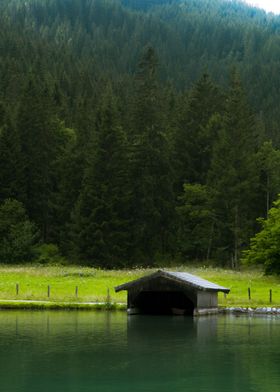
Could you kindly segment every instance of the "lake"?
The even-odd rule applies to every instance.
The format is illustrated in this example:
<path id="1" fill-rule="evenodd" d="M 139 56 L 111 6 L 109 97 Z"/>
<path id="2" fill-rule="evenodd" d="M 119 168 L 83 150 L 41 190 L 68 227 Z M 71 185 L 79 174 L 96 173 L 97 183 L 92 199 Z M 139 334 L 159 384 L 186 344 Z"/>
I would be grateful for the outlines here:
<path id="1" fill-rule="evenodd" d="M 280 392 L 280 317 L 247 317 L 221 316 L 197 318 L 174 316 L 127 316 L 125 312 L 78 312 L 0 311 L 0 391 L 8 392 L 151 392 Z"/>

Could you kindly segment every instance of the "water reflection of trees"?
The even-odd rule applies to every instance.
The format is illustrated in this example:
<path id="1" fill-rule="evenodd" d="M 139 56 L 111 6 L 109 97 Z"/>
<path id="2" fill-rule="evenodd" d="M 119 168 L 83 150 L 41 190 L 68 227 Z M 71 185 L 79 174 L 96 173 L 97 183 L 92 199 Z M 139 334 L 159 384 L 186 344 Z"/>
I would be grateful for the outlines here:
<path id="1" fill-rule="evenodd" d="M 178 392 L 184 391 L 199 392 L 238 392 L 278 392 L 280 380 L 279 372 L 280 364 L 279 348 L 280 334 L 280 319 L 268 318 L 225 317 L 221 316 L 193 318 L 189 317 L 147 316 L 139 316 L 127 317 L 125 313 L 61 312 L 5 312 L 0 312 L 0 370 L 2 390 L 9 391 L 9 386 L 13 384 L 14 391 L 29 392 L 59 391 L 76 392 L 100 391 L 104 392 L 125 391 Z"/>

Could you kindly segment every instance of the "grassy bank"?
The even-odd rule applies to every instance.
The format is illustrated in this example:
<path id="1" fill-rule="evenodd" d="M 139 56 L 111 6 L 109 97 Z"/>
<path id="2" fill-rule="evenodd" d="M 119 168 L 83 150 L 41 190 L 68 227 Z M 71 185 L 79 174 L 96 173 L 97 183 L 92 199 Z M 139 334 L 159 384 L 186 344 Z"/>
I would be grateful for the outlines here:
<path id="1" fill-rule="evenodd" d="M 122 310 L 126 310 L 126 304 L 112 303 L 99 303 L 73 302 L 46 301 L 28 300 L 0 300 L 0 309 L 15 309 L 38 310 L 106 310 L 113 311 Z"/>
<path id="2" fill-rule="evenodd" d="M 15 300 L 19 307 L 25 307 L 21 301 L 27 300 L 40 301 L 48 301 L 47 305 L 43 303 L 43 307 L 84 307 L 90 307 L 89 302 L 126 303 L 126 292 L 114 293 L 114 287 L 120 284 L 140 277 L 154 270 L 143 270 L 107 271 L 90 268 L 73 266 L 12 266 L 0 265 L 0 307 L 7 307 L 7 300 Z M 231 289 L 230 293 L 225 299 L 223 294 L 219 295 L 219 306 L 246 306 L 250 307 L 267 306 L 280 306 L 280 277 L 269 277 L 263 276 L 262 272 L 255 270 L 245 270 L 241 272 L 212 268 L 197 268 L 185 266 L 181 268 L 171 268 L 175 270 L 186 271 L 192 273 Z M 269 300 L 269 290 L 272 290 L 272 304 Z M 249 286 L 251 290 L 251 300 L 248 299 L 248 290 Z"/>

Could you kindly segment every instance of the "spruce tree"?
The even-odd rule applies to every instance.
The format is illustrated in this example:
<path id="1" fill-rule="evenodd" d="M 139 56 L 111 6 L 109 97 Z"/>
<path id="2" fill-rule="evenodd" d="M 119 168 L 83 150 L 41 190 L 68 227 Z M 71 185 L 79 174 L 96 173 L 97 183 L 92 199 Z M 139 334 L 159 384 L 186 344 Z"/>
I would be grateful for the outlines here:
<path id="1" fill-rule="evenodd" d="M 132 172 L 133 196 L 131 208 L 134 222 L 133 229 L 133 241 L 135 252 L 135 257 L 145 263 L 153 263 L 156 253 L 163 254 L 170 251 L 171 228 L 173 223 L 174 202 L 173 195 L 173 179 L 171 174 L 170 155 L 169 147 L 163 115 L 162 97 L 157 82 L 157 58 L 153 48 L 148 47 L 141 58 L 136 76 L 135 85 L 136 94 L 134 100 L 133 131 L 134 137 L 132 149 Z"/>
<path id="2" fill-rule="evenodd" d="M 198 183 L 205 184 L 208 170 L 209 170 L 213 144 L 216 137 L 213 127 L 208 126 L 212 116 L 222 113 L 224 104 L 224 98 L 222 93 L 212 81 L 208 74 L 204 73 L 200 79 L 195 84 L 189 93 L 182 98 L 181 109 L 178 120 L 177 132 L 175 136 L 175 152 L 174 162 L 176 169 L 176 189 L 178 193 L 183 192 L 183 183 Z"/>
<path id="3" fill-rule="evenodd" d="M 81 192 L 73 214 L 72 235 L 74 246 L 74 254 L 81 259 L 96 265 L 113 268 L 128 264 L 130 227 L 129 205 L 130 193 L 128 183 L 128 156 L 126 139 L 123 130 L 119 125 L 119 121 L 116 100 L 109 85 L 101 99 L 97 113 L 96 126 L 96 138 L 92 143 L 91 153 L 89 157 Z"/>
<path id="4" fill-rule="evenodd" d="M 257 186 L 257 175 L 255 157 L 257 147 L 256 144 L 254 117 L 248 103 L 242 86 L 238 74 L 234 72 L 231 79 L 230 89 L 228 94 L 224 116 L 221 118 L 219 134 L 213 150 L 213 155 L 208 180 L 209 186 L 214 189 L 215 193 L 214 207 L 216 212 L 217 220 L 217 229 L 218 233 L 216 237 L 219 243 L 218 247 L 225 250 L 226 255 L 232 257 L 232 266 L 238 266 L 241 249 L 245 246 L 252 231 L 252 225 L 254 214 L 254 204 Z"/>
<path id="5" fill-rule="evenodd" d="M 38 81 L 30 80 L 27 85 L 20 103 L 19 111 L 17 119 L 17 128 L 20 140 L 22 159 L 22 167 L 24 178 L 24 194 L 23 201 L 29 216 L 36 224 L 41 232 L 43 241 L 50 241 L 53 210 L 52 205 L 52 199 L 55 189 L 54 179 L 56 170 L 55 163 L 57 148 L 61 125 L 57 118 L 53 107 L 53 103 L 48 88 Z"/>
<path id="6" fill-rule="evenodd" d="M 280 151 L 274 148 L 271 141 L 267 141 L 262 144 L 256 155 L 256 159 L 258 172 L 259 175 L 258 184 L 260 199 L 259 197 L 261 207 L 258 215 L 267 217 L 269 211 L 272 206 L 272 202 L 276 199 L 280 191 Z"/>
<path id="7" fill-rule="evenodd" d="M 4 108 L 3 105 L 0 105 L 0 185 L 1 183 L 0 192 L 0 202 L 9 198 L 14 198 L 18 200 L 23 200 L 24 186 L 24 181 L 22 169 L 22 158 L 20 141 L 18 132 L 16 127 L 10 116 Z"/>
<path id="8" fill-rule="evenodd" d="M 178 254 L 185 259 L 193 260 L 200 259 L 204 260 L 209 259 L 211 254 L 215 219 L 213 207 L 213 196 L 210 189 L 207 186 L 198 184 L 184 184 L 184 193 L 179 199 L 179 204 L 177 208 L 178 220 L 177 240 L 178 246 Z"/>

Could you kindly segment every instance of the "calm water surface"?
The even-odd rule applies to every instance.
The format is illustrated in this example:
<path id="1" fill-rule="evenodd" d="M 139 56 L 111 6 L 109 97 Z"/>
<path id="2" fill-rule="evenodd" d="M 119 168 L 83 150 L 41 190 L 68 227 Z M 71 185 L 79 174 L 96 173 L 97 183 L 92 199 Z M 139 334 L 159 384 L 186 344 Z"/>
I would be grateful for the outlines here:
<path id="1" fill-rule="evenodd" d="M 128 318 L 125 313 L 61 312 L 36 312 L 0 311 L 0 392 L 112 392 L 116 391 L 129 392 L 205 392 L 280 392 L 280 318 L 256 317 L 252 318 L 240 317 L 212 317 L 195 319 L 183 317 L 135 316 Z"/>

